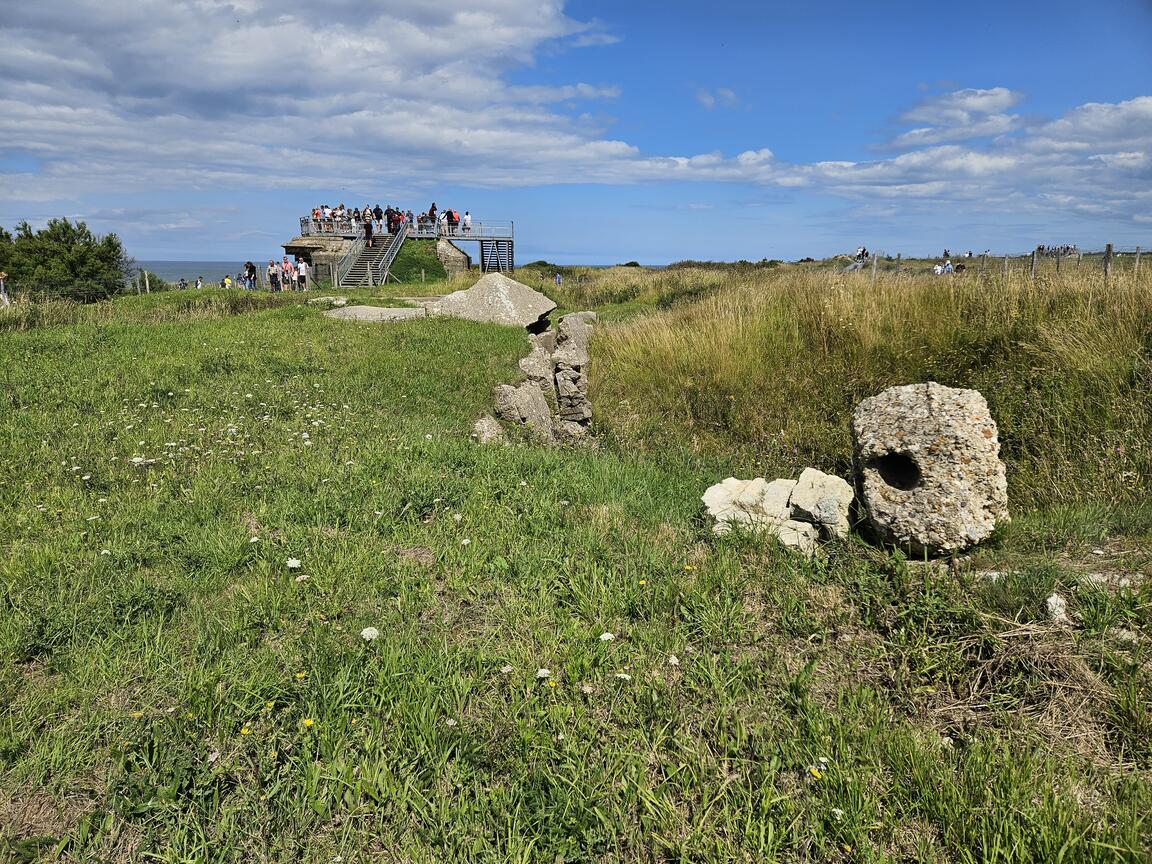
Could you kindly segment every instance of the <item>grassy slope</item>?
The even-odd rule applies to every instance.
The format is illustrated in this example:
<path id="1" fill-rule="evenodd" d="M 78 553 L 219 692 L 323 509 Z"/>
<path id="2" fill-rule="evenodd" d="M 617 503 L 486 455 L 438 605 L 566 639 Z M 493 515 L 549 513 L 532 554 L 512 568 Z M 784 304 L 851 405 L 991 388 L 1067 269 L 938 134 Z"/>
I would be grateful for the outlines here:
<path id="1" fill-rule="evenodd" d="M 1147 639 L 1152 635 L 1149 588 L 1112 594 L 1086 587 L 1054 556 L 1029 554 L 1019 574 L 992 586 L 965 572 L 947 578 L 854 543 L 832 548 L 826 560 L 805 564 L 753 538 L 715 538 L 699 518 L 698 494 L 745 458 L 732 446 L 636 448 L 624 413 L 599 453 L 476 448 L 466 434 L 497 382 L 512 379 L 524 339 L 514 331 L 433 319 L 395 327 L 345 325 L 300 307 L 143 325 L 137 308 L 115 304 L 102 321 L 0 336 L 0 433 L 9 444 L 0 456 L 0 832 L 19 861 L 58 850 L 66 860 L 331 861 L 743 860 L 1136 861 L 1152 847 L 1146 815 L 1152 803 Z M 1039 607 L 1054 586 L 1068 595 L 1081 626 L 1069 633 L 1044 628 Z M 697 293 L 698 282 L 651 282 L 621 303 L 649 302 Z M 603 343 L 609 372 L 630 358 L 627 328 Z M 1137 635 L 1136 647 L 1114 638 L 1117 625 Z M 368 625 L 382 634 L 371 644 L 357 636 Z"/>

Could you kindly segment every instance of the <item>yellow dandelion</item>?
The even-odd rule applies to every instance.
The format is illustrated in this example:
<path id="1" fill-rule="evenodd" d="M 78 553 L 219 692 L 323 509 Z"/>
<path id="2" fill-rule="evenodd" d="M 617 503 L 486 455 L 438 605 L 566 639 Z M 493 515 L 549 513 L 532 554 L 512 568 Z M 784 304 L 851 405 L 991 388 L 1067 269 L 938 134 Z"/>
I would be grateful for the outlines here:
<path id="1" fill-rule="evenodd" d="M 818 780 L 822 779 L 823 775 L 821 771 L 815 767 L 809 767 L 809 773 L 813 778 Z"/>
<path id="2" fill-rule="evenodd" d="M 268 701 L 265 705 L 266 710 L 271 710 L 274 708 L 274 704 L 272 701 Z"/>
<path id="3" fill-rule="evenodd" d="M 239 733 L 243 736 L 250 735 L 251 731 L 249 726 L 244 726 Z"/>
<path id="4" fill-rule="evenodd" d="M 143 712 L 139 711 L 134 711 L 130 714 L 134 719 L 138 719 L 142 717 L 143 716 Z"/>
<path id="5" fill-rule="evenodd" d="M 644 586 L 648 584 L 648 582 L 646 579 L 642 579 L 638 581 L 640 586 Z"/>
<path id="6" fill-rule="evenodd" d="M 306 678 L 306 673 L 302 671 L 296 673 L 295 676 L 296 680 L 302 680 Z"/>
<path id="7" fill-rule="evenodd" d="M 360 719 L 355 717 L 351 719 L 350 723 L 354 726 L 358 724 L 359 720 Z"/>
<path id="8" fill-rule="evenodd" d="M 268 755 L 270 759 L 274 760 L 278 758 L 278 750 L 271 750 Z"/>
<path id="9" fill-rule="evenodd" d="M 302 721 L 304 728 L 311 728 L 314 724 L 314 720 L 311 718 L 306 718 Z"/>
<path id="10" fill-rule="evenodd" d="M 553 680 L 549 680 L 546 685 L 551 688 L 555 688 L 559 686 L 557 682 Z"/>
<path id="11" fill-rule="evenodd" d="M 194 719 L 194 715 L 191 711 L 186 714 L 186 719 L 190 719 L 188 720 Z"/>

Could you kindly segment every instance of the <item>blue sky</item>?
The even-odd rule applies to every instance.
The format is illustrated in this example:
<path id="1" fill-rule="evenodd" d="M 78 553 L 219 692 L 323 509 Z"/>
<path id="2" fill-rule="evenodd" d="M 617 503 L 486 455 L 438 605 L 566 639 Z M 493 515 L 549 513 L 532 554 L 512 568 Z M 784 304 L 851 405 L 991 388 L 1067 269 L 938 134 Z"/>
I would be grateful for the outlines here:
<path id="1" fill-rule="evenodd" d="M 319 201 L 452 206 L 483 218 L 516 220 L 520 261 L 541 257 L 568 263 L 821 256 L 865 245 L 894 253 L 931 254 L 942 248 L 1022 252 L 1040 242 L 1152 247 L 1152 2 L 930 4 L 607 2 L 592 0 L 473 0 L 466 4 L 333 0 L 322 7 L 302 0 L 102 0 L 44 0 L 5 10 L 0 37 L 0 225 L 66 214 L 122 236 L 131 254 L 142 259 L 268 258 L 292 235 L 296 216 Z"/>

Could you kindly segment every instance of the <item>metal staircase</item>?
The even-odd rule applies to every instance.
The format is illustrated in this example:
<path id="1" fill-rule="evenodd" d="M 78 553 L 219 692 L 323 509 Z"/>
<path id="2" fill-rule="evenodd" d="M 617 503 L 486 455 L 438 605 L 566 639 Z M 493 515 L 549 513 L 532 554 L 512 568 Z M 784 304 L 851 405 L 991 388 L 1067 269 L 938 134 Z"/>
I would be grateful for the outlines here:
<path id="1" fill-rule="evenodd" d="M 340 278 L 338 284 L 339 288 L 369 287 L 382 284 L 389 278 L 389 269 L 406 238 L 407 228 L 403 227 L 394 235 L 383 234 L 374 236 L 371 244 L 365 244 L 353 263 Z"/>
<path id="2" fill-rule="evenodd" d="M 481 239 L 480 244 L 480 258 L 479 262 L 481 272 L 512 272 L 514 268 L 514 248 L 512 239 Z"/>

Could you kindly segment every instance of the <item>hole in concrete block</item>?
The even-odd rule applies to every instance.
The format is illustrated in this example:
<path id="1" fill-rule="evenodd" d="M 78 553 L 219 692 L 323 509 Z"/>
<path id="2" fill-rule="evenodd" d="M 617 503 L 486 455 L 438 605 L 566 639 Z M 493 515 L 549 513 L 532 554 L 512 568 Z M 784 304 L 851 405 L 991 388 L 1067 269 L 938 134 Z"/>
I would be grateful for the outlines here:
<path id="1" fill-rule="evenodd" d="M 921 483 L 922 475 L 919 466 L 913 457 L 905 453 L 892 452 L 870 460 L 868 466 L 878 471 L 884 482 L 890 486 L 903 491 L 908 491 L 915 488 Z"/>

